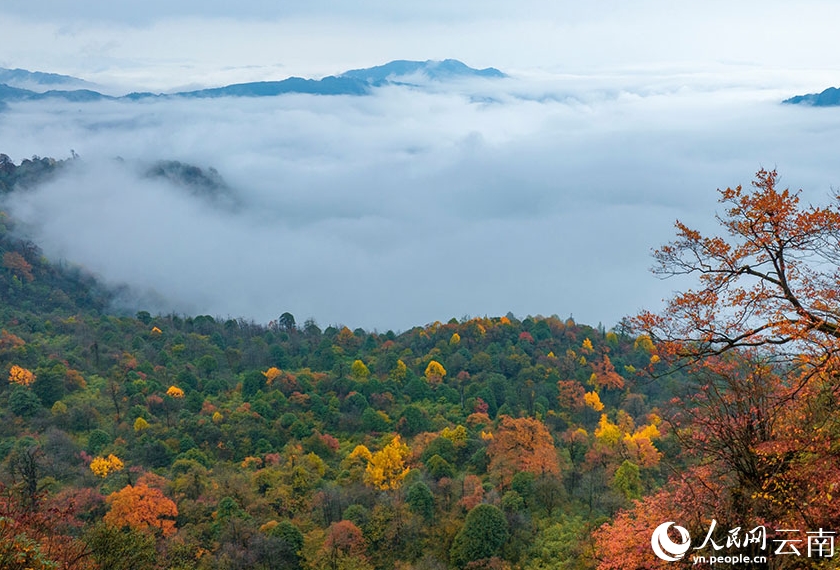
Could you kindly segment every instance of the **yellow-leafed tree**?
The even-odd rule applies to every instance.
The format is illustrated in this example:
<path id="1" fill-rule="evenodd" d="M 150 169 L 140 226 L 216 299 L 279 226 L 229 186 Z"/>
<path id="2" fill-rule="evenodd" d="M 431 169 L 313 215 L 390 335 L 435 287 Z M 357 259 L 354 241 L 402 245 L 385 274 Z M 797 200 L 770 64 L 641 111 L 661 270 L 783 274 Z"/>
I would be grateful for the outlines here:
<path id="1" fill-rule="evenodd" d="M 140 432 L 150 427 L 150 424 L 142 417 L 137 417 L 133 425 L 134 431 L 136 432 Z"/>
<path id="2" fill-rule="evenodd" d="M 32 384 L 36 377 L 34 373 L 27 369 L 17 365 L 13 365 L 10 370 L 9 377 L 9 382 L 24 386 L 28 386 Z"/>
<path id="3" fill-rule="evenodd" d="M 623 436 L 622 430 L 615 424 L 609 420 L 606 414 L 602 414 L 597 428 L 595 429 L 594 434 L 597 440 L 607 445 L 613 446 L 618 444 L 621 440 Z"/>
<path id="4" fill-rule="evenodd" d="M 91 471 L 96 475 L 103 478 L 107 477 L 111 472 L 123 470 L 125 464 L 116 456 L 112 454 L 106 457 L 96 457 L 91 461 L 90 466 Z"/>
<path id="5" fill-rule="evenodd" d="M 399 382 L 403 382 L 406 378 L 408 370 L 406 365 L 403 360 L 399 359 L 396 364 L 395 368 L 390 371 L 390 376 L 394 381 Z"/>
<path id="6" fill-rule="evenodd" d="M 593 391 L 584 394 L 584 403 L 595 411 L 601 411 L 604 409 L 604 405 L 601 401 L 599 396 L 597 392 Z"/>
<path id="7" fill-rule="evenodd" d="M 356 359 L 351 366 L 351 374 L 353 378 L 357 381 L 362 382 L 366 381 L 370 375 L 370 371 L 363 361 Z"/>
<path id="8" fill-rule="evenodd" d="M 349 453 L 348 459 L 352 460 L 358 458 L 363 459 L 366 463 L 372 461 L 372 455 L 369 449 L 364 445 L 361 444 L 356 446 L 350 454 Z"/>
<path id="9" fill-rule="evenodd" d="M 170 386 L 166 392 L 167 395 L 173 398 L 179 399 L 184 397 L 184 391 L 178 387 L 173 385 L 174 386 Z"/>
<path id="10" fill-rule="evenodd" d="M 380 490 L 394 490 L 400 487 L 404 478 L 408 474 L 409 468 L 405 466 L 405 460 L 410 452 L 409 447 L 401 441 L 399 436 L 395 436 L 393 440 L 381 450 L 372 455 L 365 471 L 364 482 Z"/>
<path id="11" fill-rule="evenodd" d="M 276 367 L 270 367 L 269 369 L 261 373 L 265 376 L 267 384 L 271 385 L 273 382 L 275 380 L 282 375 L 282 371 Z"/>
<path id="12" fill-rule="evenodd" d="M 443 366 L 438 362 L 434 360 L 431 360 L 425 370 L 425 376 L 428 382 L 432 384 L 437 384 L 441 383 L 447 372 Z"/>
<path id="13" fill-rule="evenodd" d="M 465 426 L 459 425 L 454 428 L 445 427 L 441 432 L 440 436 L 451 441 L 455 446 L 457 448 L 465 447 L 468 440 L 468 436 Z"/>

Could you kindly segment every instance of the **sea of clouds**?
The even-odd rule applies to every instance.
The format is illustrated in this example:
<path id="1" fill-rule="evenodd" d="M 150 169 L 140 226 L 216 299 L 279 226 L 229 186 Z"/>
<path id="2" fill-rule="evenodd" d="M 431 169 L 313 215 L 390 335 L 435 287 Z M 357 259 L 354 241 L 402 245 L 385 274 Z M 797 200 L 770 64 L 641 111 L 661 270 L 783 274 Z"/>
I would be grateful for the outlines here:
<path id="1" fill-rule="evenodd" d="M 367 97 L 290 95 L 269 98 L 173 99 L 87 103 L 48 101 L 11 104 L 0 113 L 0 150 L 18 161 L 31 155 L 68 157 L 72 148 L 82 157 L 63 176 L 34 190 L 11 193 L 0 206 L 9 211 L 49 257 L 81 264 L 110 284 L 130 284 L 138 309 L 243 317 L 265 322 L 286 311 L 321 323 L 394 331 L 465 315 L 554 314 L 608 327 L 643 308 L 654 308 L 684 282 L 661 281 L 650 274 L 651 250 L 672 238 L 675 218 L 703 229 L 713 229 L 718 188 L 749 183 L 758 168 L 779 168 L 782 184 L 804 189 L 805 199 L 824 203 L 840 181 L 835 155 L 840 126 L 840 110 L 780 105 L 803 81 L 794 75 L 782 79 L 763 68 L 734 65 L 684 71 L 664 69 L 627 70 L 592 74 L 519 73 L 508 79 L 379 88 Z M 141 177 L 142 166 L 160 158 L 216 168 L 232 189 L 237 208 L 196 198 L 170 182 Z"/>

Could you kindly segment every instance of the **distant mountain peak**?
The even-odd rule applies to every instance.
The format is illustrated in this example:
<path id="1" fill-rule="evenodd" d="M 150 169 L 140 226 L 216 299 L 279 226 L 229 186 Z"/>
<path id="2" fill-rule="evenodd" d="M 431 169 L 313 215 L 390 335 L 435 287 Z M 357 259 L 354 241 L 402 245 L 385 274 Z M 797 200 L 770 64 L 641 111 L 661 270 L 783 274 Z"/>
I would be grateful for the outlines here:
<path id="1" fill-rule="evenodd" d="M 834 87 L 830 87 L 821 92 L 795 96 L 783 101 L 786 104 L 801 104 L 821 107 L 822 106 L 836 106 L 840 105 L 840 89 Z"/>
<path id="2" fill-rule="evenodd" d="M 507 76 L 496 68 L 475 69 L 455 59 L 418 61 L 408 60 L 395 60 L 379 66 L 348 71 L 338 76 L 362 80 L 374 85 L 414 75 L 421 74 L 435 81 L 469 77 L 500 78 Z"/>

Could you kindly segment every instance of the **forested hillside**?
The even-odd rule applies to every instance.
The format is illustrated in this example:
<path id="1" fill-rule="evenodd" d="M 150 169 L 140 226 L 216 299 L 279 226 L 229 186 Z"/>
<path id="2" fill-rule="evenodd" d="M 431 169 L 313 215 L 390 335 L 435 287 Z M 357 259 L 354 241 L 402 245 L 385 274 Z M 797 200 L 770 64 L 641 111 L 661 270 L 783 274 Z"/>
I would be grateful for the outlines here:
<path id="1" fill-rule="evenodd" d="M 4 568 L 226 568 L 441 568 L 592 568 L 598 563 L 591 533 L 619 510 L 659 487 L 678 462 L 678 442 L 667 426 L 668 402 L 677 392 L 678 377 L 652 381 L 647 373 L 662 365 L 650 338 L 553 317 L 494 316 L 437 322 L 396 334 L 300 322 L 287 312 L 266 325 L 207 315 L 120 315 L 110 310 L 113 294 L 80 269 L 47 262 L 36 245 L 18 239 L 11 217 L 0 213 L 0 374 L 0 566 Z M 40 158 L 16 167 L 6 157 L 3 191 L 25 178 L 50 176 L 65 163 Z"/>
<path id="2" fill-rule="evenodd" d="M 752 186 L 721 189 L 720 235 L 705 235 L 678 221 L 676 239 L 654 252 L 660 276 L 696 275 L 698 287 L 675 293 L 662 313 L 643 312 L 608 331 L 552 316 L 463 317 L 394 333 L 299 321 L 287 311 L 265 325 L 229 317 L 117 311 L 115 301 L 126 293 L 102 285 L 81 268 L 49 262 L 6 213 L 0 218 L 0 569 L 465 569 L 642 569 L 676 567 L 830 568 L 840 516 L 835 499 L 840 483 L 840 320 L 839 316 L 840 198 L 826 206 L 802 205 L 798 193 L 776 188 L 777 173 L 761 170 Z M 35 158 L 17 165 L 0 154 L 0 190 L 15 193 L 59 175 L 69 161 Z M 164 176 L 203 198 L 227 194 L 228 187 L 217 173 L 166 160 L 146 169 L 145 176 Z"/>

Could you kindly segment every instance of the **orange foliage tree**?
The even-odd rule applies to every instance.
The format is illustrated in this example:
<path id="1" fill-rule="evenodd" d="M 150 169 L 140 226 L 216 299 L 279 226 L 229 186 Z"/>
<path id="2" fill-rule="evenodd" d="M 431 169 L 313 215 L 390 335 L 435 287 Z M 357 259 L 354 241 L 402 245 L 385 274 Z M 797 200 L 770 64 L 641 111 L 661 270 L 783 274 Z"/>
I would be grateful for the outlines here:
<path id="1" fill-rule="evenodd" d="M 482 483 L 481 478 L 475 475 L 466 475 L 463 480 L 462 485 L 463 492 L 461 498 L 458 503 L 468 512 L 483 501 L 484 495 L 484 489 Z"/>
<path id="2" fill-rule="evenodd" d="M 800 207 L 798 193 L 776 189 L 777 173 L 760 169 L 750 191 L 739 186 L 721 191 L 720 201 L 728 207 L 725 216 L 717 218 L 725 235 L 707 237 L 677 221 L 677 240 L 654 252 L 658 266 L 653 270 L 661 276 L 690 275 L 699 277 L 701 287 L 676 294 L 660 314 L 645 312 L 635 319 L 635 324 L 659 343 L 668 356 L 682 356 L 692 360 L 738 348 L 761 348 L 766 353 L 790 356 L 803 354 L 806 358 L 798 362 L 810 371 L 836 369 L 840 342 L 840 276 L 836 268 L 840 258 L 840 196 L 828 207 Z"/>
<path id="3" fill-rule="evenodd" d="M 135 530 L 161 532 L 165 537 L 175 533 L 175 517 L 179 514 L 174 502 L 165 496 L 161 490 L 139 483 L 135 486 L 129 485 L 109 495 L 106 500 L 111 508 L 104 518 L 105 522 L 117 527 L 129 526 Z"/>
<path id="4" fill-rule="evenodd" d="M 661 314 L 643 313 L 635 323 L 660 343 L 660 353 L 679 365 L 695 365 L 693 371 L 699 376 L 697 394 L 690 397 L 683 420 L 692 426 L 687 446 L 717 460 L 737 475 L 750 497 L 762 502 L 761 508 L 781 516 L 813 519 L 807 522 L 839 523 L 837 509 L 828 506 L 827 489 L 840 482 L 840 458 L 831 443 L 840 433 L 840 426 L 835 418 L 840 399 L 840 256 L 840 195 L 827 207 L 801 206 L 798 192 L 777 189 L 777 172 L 760 170 L 750 190 L 739 187 L 719 191 L 727 213 L 718 219 L 724 235 L 706 237 L 678 221 L 676 241 L 656 251 L 659 275 L 698 275 L 701 287 L 677 294 Z M 808 505 L 804 513 L 794 513 L 793 505 Z"/>
<path id="5" fill-rule="evenodd" d="M 27 369 L 17 365 L 13 365 L 10 370 L 9 377 L 9 382 L 27 387 L 33 383 L 36 377 L 34 373 Z"/>
<path id="6" fill-rule="evenodd" d="M 328 569 L 347 568 L 367 569 L 372 567 L 367 564 L 367 558 L 365 554 L 365 541 L 361 530 L 353 522 L 346 520 L 333 523 L 328 529 L 326 538 L 315 562 L 315 567 Z"/>
<path id="7" fill-rule="evenodd" d="M 3 265 L 14 273 L 23 278 L 28 282 L 32 282 L 34 279 L 32 272 L 32 266 L 23 256 L 16 252 L 6 252 L 3 256 Z"/>
<path id="8" fill-rule="evenodd" d="M 712 517 L 723 527 L 766 525 L 770 528 L 834 528 L 840 525 L 840 507 L 831 495 L 840 485 L 840 450 L 835 443 L 840 437 L 840 286 L 840 195 L 827 207 L 802 206 L 799 192 L 777 189 L 777 172 L 760 169 L 751 188 L 735 187 L 720 191 L 720 200 L 728 209 L 717 219 L 723 231 L 709 238 L 677 221 L 677 239 L 654 253 L 658 263 L 655 272 L 663 276 L 688 275 L 698 278 L 699 286 L 674 295 L 660 314 L 645 312 L 633 321 L 638 329 L 656 342 L 657 356 L 673 367 L 689 371 L 690 384 L 674 404 L 677 411 L 669 420 L 687 455 L 695 461 L 654 496 L 640 501 L 598 532 L 597 540 L 602 569 L 617 567 L 610 557 L 611 549 L 623 542 L 622 552 L 647 552 L 646 559 L 633 562 L 623 559 L 622 568 L 656 567 L 648 541 L 655 524 L 675 519 L 691 531 L 705 532 Z"/>
<path id="9" fill-rule="evenodd" d="M 26 344 L 24 340 L 19 337 L 18 336 L 8 332 L 7 330 L 3 329 L 0 333 L 0 350 L 5 349 L 10 349 L 21 348 Z"/>
<path id="10" fill-rule="evenodd" d="M 561 408 L 572 410 L 580 410 L 586 405 L 585 392 L 585 388 L 578 382 L 574 380 L 561 380 L 557 382 L 558 393 L 558 402 Z"/>
<path id="11" fill-rule="evenodd" d="M 166 394 L 171 397 L 177 399 L 183 398 L 185 394 L 182 389 L 178 387 L 173 385 L 167 389 Z"/>
<path id="12" fill-rule="evenodd" d="M 593 371 L 591 379 L 595 386 L 610 389 L 620 389 L 624 387 L 624 380 L 616 371 L 607 354 L 604 354 L 601 360 L 591 364 Z"/>
<path id="13" fill-rule="evenodd" d="M 270 385 L 275 380 L 283 374 L 283 373 L 279 368 L 275 367 L 271 367 L 262 373 L 266 379 L 266 383 Z"/>
<path id="14" fill-rule="evenodd" d="M 553 439 L 547 428 L 540 420 L 533 418 L 513 418 L 509 416 L 502 416 L 488 448 L 490 458 L 489 471 L 497 477 L 503 487 L 508 487 L 514 475 L 518 472 L 527 472 L 535 474 L 558 474 L 560 470 L 559 462 Z"/>
<path id="15" fill-rule="evenodd" d="M 708 468 L 701 468 L 689 478 L 677 477 L 665 488 L 642 500 L 634 501 L 633 507 L 621 512 L 609 523 L 596 530 L 594 537 L 599 570 L 650 570 L 683 567 L 660 559 L 653 554 L 651 547 L 651 535 L 654 529 L 666 521 L 673 521 L 689 530 L 692 537 L 701 536 L 703 530 L 708 529 L 708 522 L 702 513 L 711 512 L 719 513 L 717 520 L 731 520 L 726 510 L 728 494 L 724 486 L 713 476 Z"/>

